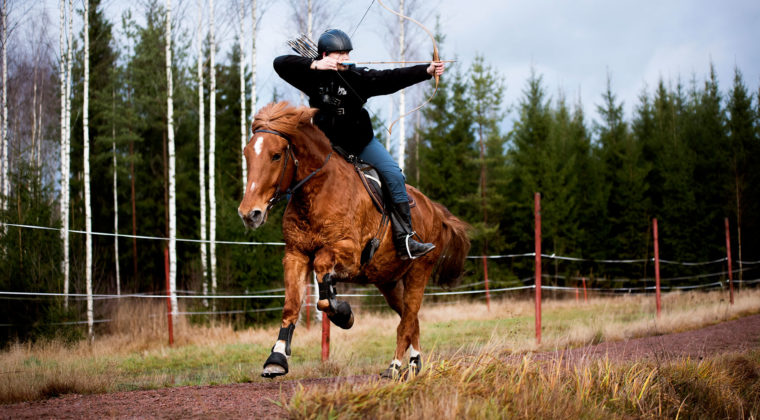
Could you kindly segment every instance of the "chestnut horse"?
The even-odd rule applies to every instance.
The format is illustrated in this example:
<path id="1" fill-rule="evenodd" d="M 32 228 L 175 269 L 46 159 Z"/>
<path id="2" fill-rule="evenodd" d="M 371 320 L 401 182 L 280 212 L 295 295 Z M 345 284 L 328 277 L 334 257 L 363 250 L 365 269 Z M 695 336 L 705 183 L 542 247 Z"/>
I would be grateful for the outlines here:
<path id="1" fill-rule="evenodd" d="M 316 109 L 290 106 L 286 101 L 268 105 L 258 112 L 252 125 L 253 134 L 244 150 L 247 166 L 246 188 L 238 213 L 247 227 L 255 229 L 265 223 L 269 212 L 275 203 L 290 196 L 281 226 L 285 242 L 284 269 L 285 297 L 280 333 L 261 375 L 270 378 L 287 374 L 292 336 L 312 269 L 316 274 L 319 285 L 319 300 L 317 306 L 339 327 L 346 329 L 353 325 L 353 315 L 347 302 L 337 300 L 334 285 L 336 281 L 373 284 L 379 289 L 388 303 L 401 317 L 397 330 L 397 346 L 390 366 L 382 376 L 397 378 L 402 371 L 400 362 L 409 348 L 410 352 L 409 369 L 416 373 L 421 369 L 418 313 L 429 278 L 434 275 L 439 284 L 449 285 L 459 281 L 470 245 L 467 235 L 468 225 L 451 214 L 445 207 L 430 200 L 415 188 L 407 185 L 407 191 L 417 204 L 412 209 L 413 224 L 423 241 L 435 244 L 435 249 L 421 258 L 403 261 L 397 257 L 388 225 L 380 227 L 382 215 L 376 208 L 351 163 L 334 153 L 329 140 L 311 121 Z M 362 264 L 362 250 L 376 234 L 381 244 L 369 261 Z"/>

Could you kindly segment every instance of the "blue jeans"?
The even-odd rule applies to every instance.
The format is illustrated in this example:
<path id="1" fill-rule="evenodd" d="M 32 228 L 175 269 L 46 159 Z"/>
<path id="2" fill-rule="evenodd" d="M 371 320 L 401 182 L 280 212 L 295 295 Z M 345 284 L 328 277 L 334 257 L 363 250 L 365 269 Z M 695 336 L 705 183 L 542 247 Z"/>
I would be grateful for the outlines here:
<path id="1" fill-rule="evenodd" d="M 405 176 L 396 162 L 382 144 L 374 137 L 366 147 L 362 151 L 359 155 L 360 159 L 372 165 L 378 172 L 384 181 L 391 196 L 393 203 L 401 203 L 408 202 L 408 198 L 405 183 Z"/>

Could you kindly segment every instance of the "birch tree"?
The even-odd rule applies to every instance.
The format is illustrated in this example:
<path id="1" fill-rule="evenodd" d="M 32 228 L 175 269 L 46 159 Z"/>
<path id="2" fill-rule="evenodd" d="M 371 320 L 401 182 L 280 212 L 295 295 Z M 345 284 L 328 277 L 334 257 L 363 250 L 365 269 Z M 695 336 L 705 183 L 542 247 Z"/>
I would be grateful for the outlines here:
<path id="1" fill-rule="evenodd" d="M 397 160 L 400 168 L 403 172 L 405 168 L 406 134 L 405 130 L 406 98 L 406 89 L 401 89 L 399 92 L 399 144 Z M 405 19 L 399 15 L 398 21 L 399 29 L 399 61 L 404 62 L 406 58 L 405 31 Z M 399 14 L 404 16 L 405 10 L 405 0 L 400 0 L 399 5 Z"/>
<path id="2" fill-rule="evenodd" d="M 9 195 L 9 176 L 10 172 L 9 168 L 8 147 L 8 123 L 7 125 L 8 115 L 7 98 L 8 94 L 7 81 L 7 49 L 8 41 L 7 37 L 8 33 L 7 28 L 7 0 L 3 0 L 2 17 L 2 40 L 0 40 L 2 44 L 2 106 L 3 110 L 2 125 L 2 173 L 0 177 L 2 180 L 2 210 L 7 210 L 7 198 Z"/>
<path id="3" fill-rule="evenodd" d="M 200 201 L 200 240 L 201 238 L 200 250 L 202 281 L 202 291 L 204 295 L 208 295 L 208 282 L 209 278 L 207 274 L 207 219 L 206 199 L 207 193 L 205 180 L 207 175 L 205 165 L 206 146 L 205 141 L 205 116 L 203 62 L 202 40 L 203 26 L 203 0 L 198 0 L 198 25 L 196 33 L 197 39 L 197 49 L 198 106 L 199 124 L 198 128 L 199 146 L 199 179 Z M 208 301 L 204 298 L 203 304 L 207 307 Z"/>
<path id="4" fill-rule="evenodd" d="M 169 258 L 170 262 L 169 271 L 169 279 L 171 310 L 173 315 L 172 320 L 176 319 L 178 308 L 176 292 L 176 270 L 177 266 L 176 239 L 176 190 L 175 167 L 175 151 L 174 134 L 173 111 L 173 87 L 171 63 L 172 58 L 171 45 L 171 0 L 166 0 L 166 27 L 165 31 L 166 43 L 165 49 L 166 59 L 167 95 L 167 116 L 169 172 L 168 176 L 169 180 Z"/>
<path id="5" fill-rule="evenodd" d="M 69 227 L 70 211 L 69 207 L 70 199 L 70 186 L 69 182 L 70 172 L 70 160 L 71 92 L 72 56 L 73 20 L 73 0 L 69 0 L 68 5 L 68 23 L 66 57 L 65 88 L 65 120 L 62 127 L 63 135 L 62 159 L 61 190 L 62 199 L 61 200 L 63 248 L 64 298 L 64 307 L 68 309 L 68 296 L 70 285 L 70 258 L 69 235 Z"/>
<path id="6" fill-rule="evenodd" d="M 211 290 L 212 295 L 216 294 L 217 281 L 216 274 L 216 248 L 215 244 L 216 236 L 216 208 L 215 185 L 215 139 L 216 121 L 215 117 L 216 109 L 216 70 L 215 55 L 216 49 L 214 19 L 215 15 L 214 4 L 214 0 L 210 0 L 209 5 L 210 10 L 209 23 L 210 53 L 210 63 L 209 76 L 210 80 L 209 119 L 209 144 L 208 163 L 209 185 L 208 191 L 209 195 L 209 211 L 210 221 L 209 238 Z"/>
<path id="7" fill-rule="evenodd" d="M 66 181 L 65 173 L 66 137 L 65 125 L 66 113 L 66 87 L 65 58 L 64 44 L 65 20 L 65 0 L 59 0 L 59 49 L 60 53 L 59 62 L 60 107 L 60 157 L 61 173 L 60 177 L 61 187 L 60 203 L 61 211 L 61 220 L 63 221 L 66 210 L 63 191 L 64 191 L 63 185 Z M 61 263 L 62 272 L 64 273 L 64 282 L 67 287 L 68 284 L 68 271 L 64 269 L 67 264 L 64 259 Z M 64 248 L 67 248 L 67 238 L 64 227 L 61 231 L 61 238 Z M 67 305 L 67 298 L 64 303 Z M 66 293 L 68 288 L 66 287 Z"/>
<path id="8" fill-rule="evenodd" d="M 259 16 L 257 16 L 258 10 L 257 0 L 251 0 L 251 8 L 252 35 L 251 37 L 252 41 L 251 62 L 251 96 L 250 111 L 252 116 L 255 115 L 256 109 L 256 80 L 257 76 L 256 59 L 257 47 L 256 42 Z M 243 182 L 245 185 L 247 177 L 243 177 Z"/>
<path id="9" fill-rule="evenodd" d="M 239 57 L 240 101 L 241 107 L 240 120 L 241 142 L 241 152 L 242 186 L 244 195 L 247 176 L 247 168 L 244 159 L 242 158 L 247 139 L 246 120 L 246 96 L 245 69 L 244 32 L 245 34 L 244 25 L 245 13 L 244 0 L 240 0 L 239 5 Z"/>
<path id="10" fill-rule="evenodd" d="M 118 167 L 117 163 L 115 123 L 115 90 L 112 86 L 112 153 L 113 175 L 113 193 L 114 215 L 114 257 L 117 295 L 120 295 L 120 278 L 119 255 L 118 230 L 118 175 L 117 171 Z"/>
<path id="11" fill-rule="evenodd" d="M 94 340 L 93 329 L 93 309 L 92 286 L 92 214 L 90 190 L 90 166 L 89 155 L 90 151 L 89 138 L 89 0 L 84 0 L 84 64 L 83 111 L 83 144 L 84 154 L 83 158 L 84 176 L 85 214 L 86 248 L 85 253 L 85 269 L 87 304 L 87 314 L 88 336 L 90 341 Z"/>

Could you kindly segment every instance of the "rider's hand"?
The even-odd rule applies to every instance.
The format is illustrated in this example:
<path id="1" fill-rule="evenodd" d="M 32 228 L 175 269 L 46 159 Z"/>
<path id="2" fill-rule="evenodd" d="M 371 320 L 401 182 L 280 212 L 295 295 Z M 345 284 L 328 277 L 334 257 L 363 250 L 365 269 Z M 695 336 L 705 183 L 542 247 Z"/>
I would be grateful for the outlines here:
<path id="1" fill-rule="evenodd" d="M 330 55 L 325 55 L 322 59 L 313 61 L 311 68 L 317 70 L 344 70 L 348 67 L 341 64 L 340 56 L 335 54 L 328 54 Z"/>
<path id="2" fill-rule="evenodd" d="M 431 75 L 432 76 L 439 76 L 443 74 L 445 69 L 445 63 L 441 62 L 431 62 L 431 63 L 427 69 L 427 73 Z"/>

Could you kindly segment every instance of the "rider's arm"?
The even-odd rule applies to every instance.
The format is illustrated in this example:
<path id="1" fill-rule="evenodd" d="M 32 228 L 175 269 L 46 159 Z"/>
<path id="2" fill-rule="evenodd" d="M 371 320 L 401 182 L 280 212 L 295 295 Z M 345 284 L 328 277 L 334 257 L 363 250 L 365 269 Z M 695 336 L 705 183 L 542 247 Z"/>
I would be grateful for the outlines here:
<path id="1" fill-rule="evenodd" d="M 423 81 L 428 80 L 432 77 L 427 71 L 429 64 L 424 64 L 420 65 L 386 70 L 375 70 L 360 68 L 355 71 L 364 73 L 363 78 L 366 82 L 364 85 L 366 97 L 389 94 Z"/>
<path id="2" fill-rule="evenodd" d="M 310 96 L 311 91 L 314 87 L 313 78 L 313 74 L 309 74 L 314 72 L 312 59 L 295 55 L 286 55 L 275 58 L 273 65 L 276 72 L 281 78 L 293 86 Z"/>

